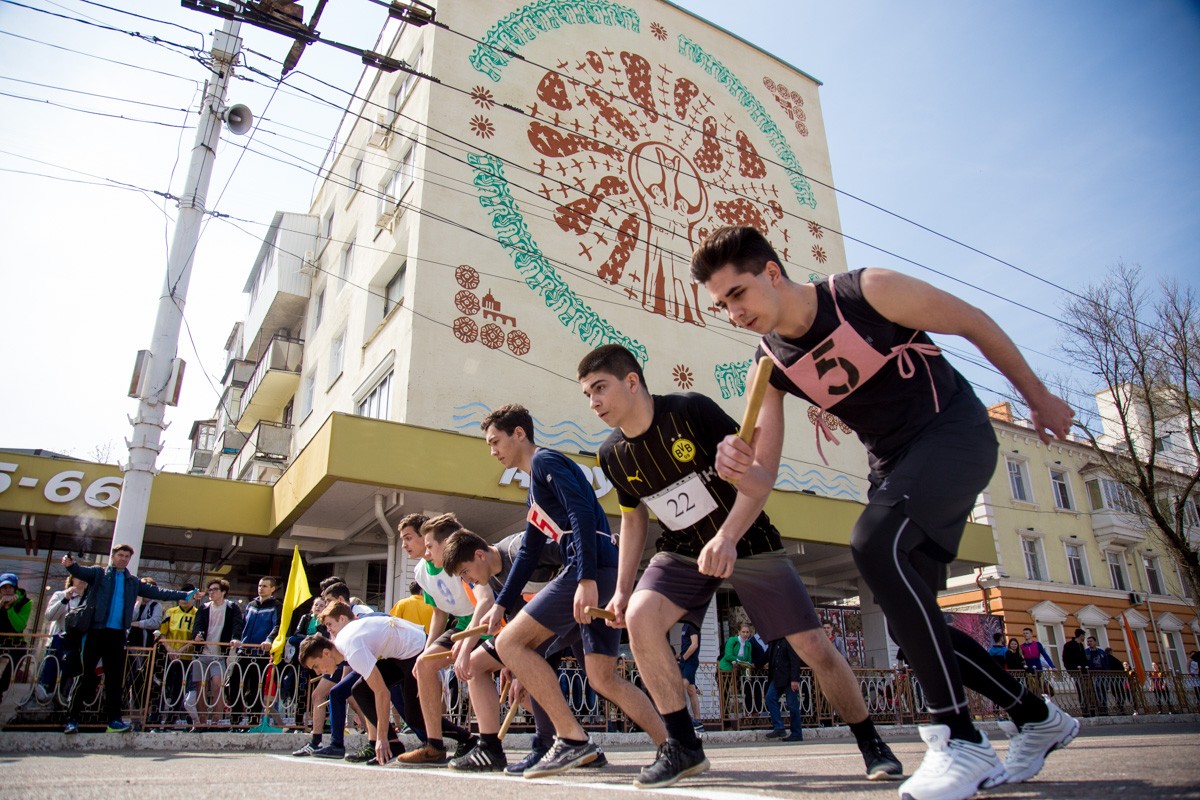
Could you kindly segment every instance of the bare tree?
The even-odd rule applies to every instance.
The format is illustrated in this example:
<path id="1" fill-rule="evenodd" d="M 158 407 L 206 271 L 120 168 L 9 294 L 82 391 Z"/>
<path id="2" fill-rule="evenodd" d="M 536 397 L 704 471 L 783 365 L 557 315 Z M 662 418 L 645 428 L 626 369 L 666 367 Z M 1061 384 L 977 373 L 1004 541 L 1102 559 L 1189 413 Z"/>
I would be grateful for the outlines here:
<path id="1" fill-rule="evenodd" d="M 1089 366 L 1104 386 L 1096 395 L 1100 414 L 1095 423 L 1080 426 L 1095 448 L 1098 458 L 1113 480 L 1129 488 L 1140 505 L 1150 534 L 1165 550 L 1189 584 L 1194 606 L 1200 595 L 1200 558 L 1197 551 L 1200 534 L 1196 525 L 1197 484 L 1200 479 L 1200 321 L 1195 288 L 1164 279 L 1153 292 L 1146 287 L 1139 267 L 1121 263 L 1102 281 L 1065 305 L 1062 326 L 1066 336 L 1063 348 L 1077 364 Z"/>

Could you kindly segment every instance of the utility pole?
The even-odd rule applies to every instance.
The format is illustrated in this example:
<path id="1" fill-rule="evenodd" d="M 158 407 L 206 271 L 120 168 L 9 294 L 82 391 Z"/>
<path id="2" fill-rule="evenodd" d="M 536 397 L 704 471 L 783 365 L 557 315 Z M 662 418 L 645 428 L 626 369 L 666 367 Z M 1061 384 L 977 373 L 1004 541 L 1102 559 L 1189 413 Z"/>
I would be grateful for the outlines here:
<path id="1" fill-rule="evenodd" d="M 183 361 L 177 358 L 178 341 L 192 266 L 205 210 L 205 204 L 223 121 L 228 121 L 233 132 L 244 132 L 250 125 L 250 113 L 243 107 L 236 107 L 227 115 L 225 100 L 234 65 L 241 50 L 240 21 L 227 20 L 221 30 L 214 32 L 211 72 L 203 99 L 185 187 L 181 197 L 150 349 L 139 353 L 130 395 L 140 399 L 137 415 L 129 420 L 134 427 L 129 446 L 129 462 L 124 466 L 125 477 L 113 535 L 113 545 L 128 544 L 136 551 L 128 567 L 135 574 L 139 563 L 157 457 L 160 451 L 166 405 L 176 405 L 183 374 Z"/>

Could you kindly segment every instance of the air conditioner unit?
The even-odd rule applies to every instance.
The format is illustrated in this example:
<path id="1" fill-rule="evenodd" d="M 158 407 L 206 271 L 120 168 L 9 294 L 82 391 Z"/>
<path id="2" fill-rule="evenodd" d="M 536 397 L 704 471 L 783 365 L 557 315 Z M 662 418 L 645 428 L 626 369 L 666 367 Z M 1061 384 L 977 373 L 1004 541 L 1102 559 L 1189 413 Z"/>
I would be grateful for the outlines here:
<path id="1" fill-rule="evenodd" d="M 368 145 L 374 147 L 382 149 L 386 149 L 390 143 L 392 131 L 388 123 L 387 114 L 383 113 L 377 115 L 376 123 L 373 131 L 368 140 Z"/>
<path id="2" fill-rule="evenodd" d="M 310 250 L 306 250 L 300 268 L 301 274 L 311 277 L 315 276 L 317 271 L 316 264 L 316 259 L 314 251 Z"/>
<path id="3" fill-rule="evenodd" d="M 380 202 L 380 213 L 375 226 L 389 231 L 393 230 L 399 211 L 399 207 L 395 198 L 391 196 L 384 196 Z"/>

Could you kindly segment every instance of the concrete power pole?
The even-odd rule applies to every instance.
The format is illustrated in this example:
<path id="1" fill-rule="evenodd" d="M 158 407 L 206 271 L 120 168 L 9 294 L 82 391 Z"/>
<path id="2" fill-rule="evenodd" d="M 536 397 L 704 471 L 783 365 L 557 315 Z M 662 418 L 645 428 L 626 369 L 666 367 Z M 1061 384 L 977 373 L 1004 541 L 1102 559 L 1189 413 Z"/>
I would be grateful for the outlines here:
<path id="1" fill-rule="evenodd" d="M 167 273 L 160 299 L 150 350 L 139 353 L 130 394 L 139 398 L 138 415 L 130 420 L 134 431 L 128 443 L 129 456 L 112 544 L 129 544 L 136 552 L 128 568 L 136 574 L 141 552 L 151 492 L 164 424 L 165 406 L 176 404 L 184 363 L 177 356 L 178 341 L 193 261 L 203 219 L 207 193 L 223 122 L 228 121 L 233 132 L 245 132 L 250 123 L 249 111 L 239 106 L 226 117 L 225 99 L 232 72 L 241 47 L 240 22 L 229 20 L 213 37 L 211 75 L 206 86 L 188 172 L 168 258 Z"/>

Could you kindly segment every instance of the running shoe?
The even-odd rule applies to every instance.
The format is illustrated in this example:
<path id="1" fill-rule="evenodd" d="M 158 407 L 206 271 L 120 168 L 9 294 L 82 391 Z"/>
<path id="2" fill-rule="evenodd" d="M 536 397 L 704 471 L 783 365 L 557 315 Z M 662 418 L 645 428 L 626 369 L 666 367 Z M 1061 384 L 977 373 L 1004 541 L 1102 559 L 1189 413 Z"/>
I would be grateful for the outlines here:
<path id="1" fill-rule="evenodd" d="M 535 746 L 521 761 L 510 764 L 505 768 L 505 772 L 510 775 L 522 775 L 526 770 L 539 762 L 547 753 L 549 749 Z"/>
<path id="2" fill-rule="evenodd" d="M 1036 776 L 1043 766 L 1046 758 L 1053 751 L 1067 746 L 1079 733 L 1080 723 L 1055 705 L 1052 701 L 1047 701 L 1049 715 L 1045 721 L 1026 724 L 1018 730 L 1012 722 L 1001 722 L 1001 727 L 1011 737 L 1004 765 L 1006 774 L 1002 783 L 1018 783 L 1026 781 Z"/>
<path id="3" fill-rule="evenodd" d="M 471 736 L 467 739 L 458 741 L 455 752 L 450 758 L 459 758 L 463 757 L 472 751 L 480 742 L 479 738 L 475 736 Z"/>
<path id="4" fill-rule="evenodd" d="M 959 739 L 951 739 L 949 726 L 944 725 L 924 725 L 919 728 L 920 735 L 928 747 L 922 763 L 913 775 L 899 787 L 900 800 L 966 800 L 976 794 L 979 789 L 1003 780 L 1004 768 L 984 733 L 980 732 L 982 739 L 978 744 Z"/>
<path id="5" fill-rule="evenodd" d="M 109 721 L 105 732 L 113 733 L 111 732 L 124 733 L 129 732 L 133 729 L 130 724 L 120 719 Z"/>
<path id="6" fill-rule="evenodd" d="M 653 764 L 642 769 L 634 782 L 635 787 L 646 789 L 656 789 L 670 786 L 680 779 L 700 774 L 709 768 L 709 762 L 705 756 L 701 744 L 694 749 L 686 748 L 678 740 L 668 739 L 658 746 L 656 759 Z"/>
<path id="7" fill-rule="evenodd" d="M 595 760 L 598 756 L 598 747 L 590 740 L 580 745 L 570 745 L 560 738 L 556 738 L 553 745 L 543 758 L 535 765 L 526 769 L 523 773 L 524 778 L 536 778 L 559 774 L 572 768 L 582 766 Z"/>
<path id="8" fill-rule="evenodd" d="M 72 720 L 67 722 L 64 727 L 63 732 L 65 734 L 77 734 L 79 731 L 79 726 L 78 722 Z"/>
<path id="9" fill-rule="evenodd" d="M 450 760 L 448 766 L 450 770 L 469 772 L 496 772 L 503 771 L 507 765 L 507 759 L 502 746 L 496 745 L 490 747 L 481 740 L 473 749 L 463 756 Z"/>
<path id="10" fill-rule="evenodd" d="M 313 755 L 317 749 L 311 742 L 304 745 L 304 746 L 292 752 L 293 757 L 308 757 Z"/>
<path id="11" fill-rule="evenodd" d="M 402 754 L 395 759 L 396 763 L 405 766 L 414 766 L 432 764 L 444 764 L 448 757 L 446 750 L 437 748 L 426 743 L 420 747 Z"/>
<path id="12" fill-rule="evenodd" d="M 783 738 L 786 734 L 786 730 L 782 729 L 774 729 L 769 732 L 765 734 L 765 738 L 770 739 Z"/>
<path id="13" fill-rule="evenodd" d="M 357 750 L 348 752 L 344 756 L 344 760 L 353 763 L 365 763 L 375 759 L 375 749 L 374 745 L 369 743 L 364 745 Z"/>
<path id="14" fill-rule="evenodd" d="M 791 743 L 803 741 L 803 736 L 802 732 L 789 733 L 789 734 L 781 739 L 780 742 L 787 743 Z M 870 777 L 871 773 L 868 770 L 868 778 L 871 779 Z"/>
<path id="15" fill-rule="evenodd" d="M 312 756 L 320 758 L 337 759 L 341 759 L 345 757 L 346 753 L 344 746 L 331 744 L 322 747 L 313 749 Z"/>
<path id="16" fill-rule="evenodd" d="M 903 769 L 901 764 L 887 744 L 878 736 L 860 745 L 860 750 L 864 759 L 867 779 L 873 781 L 894 780 L 903 777 Z"/>
<path id="17" fill-rule="evenodd" d="M 581 768 L 586 769 L 600 769 L 608 766 L 608 761 L 601 747 L 597 745 L 596 748 L 597 755 L 594 760 L 582 765 Z"/>

